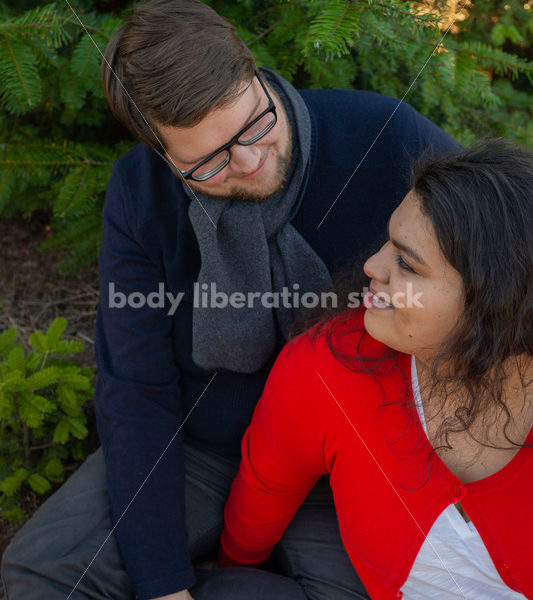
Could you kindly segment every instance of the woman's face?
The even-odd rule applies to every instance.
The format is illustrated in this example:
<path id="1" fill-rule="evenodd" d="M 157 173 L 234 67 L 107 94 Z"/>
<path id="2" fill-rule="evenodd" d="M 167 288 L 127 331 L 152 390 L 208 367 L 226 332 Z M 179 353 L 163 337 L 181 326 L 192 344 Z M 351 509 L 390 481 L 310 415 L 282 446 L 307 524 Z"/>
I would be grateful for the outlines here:
<path id="1" fill-rule="evenodd" d="M 424 362 L 430 361 L 464 310 L 462 277 L 445 259 L 440 250 L 431 220 L 421 210 L 421 206 L 414 192 L 410 191 L 392 215 L 389 224 L 389 241 L 375 254 L 366 261 L 364 268 L 366 274 L 371 278 L 370 291 L 365 297 L 365 326 L 371 336 L 398 351 L 414 355 Z"/>

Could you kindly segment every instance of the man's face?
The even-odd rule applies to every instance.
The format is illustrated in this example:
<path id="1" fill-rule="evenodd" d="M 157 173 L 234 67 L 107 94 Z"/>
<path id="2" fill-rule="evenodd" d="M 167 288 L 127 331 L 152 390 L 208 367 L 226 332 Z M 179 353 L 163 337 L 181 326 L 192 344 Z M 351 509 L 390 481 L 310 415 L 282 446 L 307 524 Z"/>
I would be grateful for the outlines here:
<path id="1" fill-rule="evenodd" d="M 191 188 L 207 195 L 249 201 L 260 201 L 282 188 L 290 164 L 291 148 L 291 135 L 286 113 L 278 96 L 269 88 L 270 93 L 276 105 L 277 121 L 273 128 L 262 138 L 250 146 L 244 146 L 236 144 L 231 147 L 231 159 L 228 165 L 210 179 L 200 182 L 189 179 L 187 181 Z M 242 92 L 232 104 L 211 111 L 199 124 L 187 128 L 157 125 L 167 151 L 166 156 L 180 170 L 187 171 L 208 155 L 230 140 L 255 117 L 268 107 L 268 100 L 257 78 L 255 76 L 250 83 L 243 85 Z"/>

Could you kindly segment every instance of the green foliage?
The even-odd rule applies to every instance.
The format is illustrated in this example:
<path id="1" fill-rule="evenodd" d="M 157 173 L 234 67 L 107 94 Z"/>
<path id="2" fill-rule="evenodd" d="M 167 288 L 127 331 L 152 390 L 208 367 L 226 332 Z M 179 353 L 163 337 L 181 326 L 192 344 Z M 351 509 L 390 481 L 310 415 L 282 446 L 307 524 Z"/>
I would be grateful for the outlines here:
<path id="1" fill-rule="evenodd" d="M 454 41 L 469 48 L 490 81 L 490 89 L 500 102 L 488 111 L 482 111 L 482 104 L 469 106 L 469 115 L 473 131 L 479 135 L 491 135 L 507 137 L 528 146 L 533 146 L 533 11 L 531 3 L 527 4 L 525 0 L 507 0 L 503 2 L 492 0 L 476 0 L 470 10 L 469 17 L 460 23 Z"/>
<path id="2" fill-rule="evenodd" d="M 456 2 L 458 20 L 453 25 L 446 0 L 424 0 L 409 2 L 402 0 L 207 0 L 208 4 L 232 22 L 260 65 L 276 70 L 299 87 L 355 88 L 376 91 L 404 99 L 466 145 L 485 136 L 503 136 L 533 147 L 532 93 L 533 89 L 533 13 L 524 0 L 477 0 L 464 9 Z M 119 0 L 72 2 L 39 2 L 37 7 L 27 8 L 28 0 L 0 0 L 0 77 L 3 83 L 0 93 L 0 215 L 31 214 L 36 208 L 48 208 L 53 215 L 52 230 L 55 236 L 42 247 L 69 247 L 71 255 L 58 266 L 64 271 L 94 261 L 100 244 L 102 203 L 113 160 L 135 144 L 114 121 L 107 106 L 100 80 L 100 62 L 106 45 L 131 3 Z"/>
<path id="3" fill-rule="evenodd" d="M 95 394 L 90 382 L 94 374 L 89 367 L 81 367 L 61 356 L 83 351 L 83 342 L 62 339 L 67 324 L 65 318 L 56 318 L 45 333 L 38 331 L 32 332 L 28 340 L 33 350 L 25 354 L 23 346 L 16 341 L 18 334 L 15 329 L 7 329 L 0 336 L 0 518 L 10 521 L 19 521 L 26 517 L 20 499 L 28 488 L 41 495 L 51 490 L 52 484 L 64 481 L 64 461 L 80 460 L 86 455 L 81 442 L 88 434 L 83 406 Z"/>
<path id="4" fill-rule="evenodd" d="M 18 9 L 0 3 L 0 78 L 3 82 L 0 98 L 3 113 L 0 117 L 0 215 L 8 217 L 18 213 L 28 216 L 36 209 L 49 209 L 52 214 L 52 230 L 56 234 L 40 248 L 71 247 L 70 255 L 57 266 L 63 272 L 94 261 L 97 255 L 101 234 L 101 210 L 106 186 L 114 160 L 134 144 L 130 141 L 120 141 L 124 134 L 114 122 L 108 110 L 100 77 L 100 62 L 111 33 L 119 26 L 121 20 L 113 14 L 98 14 L 73 2 L 73 12 L 65 2 L 52 2 L 18 14 Z M 76 16 L 83 15 L 83 28 Z"/>

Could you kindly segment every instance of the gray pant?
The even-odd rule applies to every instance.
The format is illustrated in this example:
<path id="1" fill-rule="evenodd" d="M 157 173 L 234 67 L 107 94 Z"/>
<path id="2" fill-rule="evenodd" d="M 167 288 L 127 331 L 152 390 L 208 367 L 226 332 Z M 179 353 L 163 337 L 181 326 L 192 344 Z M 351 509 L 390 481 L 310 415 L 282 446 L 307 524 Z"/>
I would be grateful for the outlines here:
<path id="1" fill-rule="evenodd" d="M 134 597 L 113 535 L 109 535 L 112 526 L 103 457 L 101 449 L 89 457 L 62 487 L 42 505 L 32 518 L 22 527 L 4 553 L 1 572 L 7 600 L 130 600 Z M 330 488 L 327 478 L 322 478 L 299 510 L 275 553 L 286 576 L 256 569 L 232 568 L 197 571 L 198 584 L 190 591 L 196 600 L 368 600 L 367 595 L 342 545 Z M 223 508 L 233 479 L 238 469 L 237 461 L 186 446 L 186 512 L 191 556 L 195 559 L 216 550 L 223 524 Z"/>

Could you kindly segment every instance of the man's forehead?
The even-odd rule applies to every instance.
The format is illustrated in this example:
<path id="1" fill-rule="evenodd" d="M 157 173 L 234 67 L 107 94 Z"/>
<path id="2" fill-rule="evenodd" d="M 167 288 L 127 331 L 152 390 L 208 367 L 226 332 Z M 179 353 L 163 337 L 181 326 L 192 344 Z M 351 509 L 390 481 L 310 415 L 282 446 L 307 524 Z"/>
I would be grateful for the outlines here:
<path id="1" fill-rule="evenodd" d="M 237 98 L 228 104 L 212 110 L 196 125 L 189 127 L 177 127 L 166 125 L 159 125 L 158 128 L 163 137 L 163 142 L 169 154 L 175 159 L 185 163 L 196 163 L 228 141 L 248 123 L 257 111 L 261 104 L 260 86 L 255 86 L 253 81 L 246 84 Z"/>

